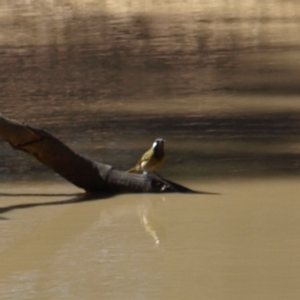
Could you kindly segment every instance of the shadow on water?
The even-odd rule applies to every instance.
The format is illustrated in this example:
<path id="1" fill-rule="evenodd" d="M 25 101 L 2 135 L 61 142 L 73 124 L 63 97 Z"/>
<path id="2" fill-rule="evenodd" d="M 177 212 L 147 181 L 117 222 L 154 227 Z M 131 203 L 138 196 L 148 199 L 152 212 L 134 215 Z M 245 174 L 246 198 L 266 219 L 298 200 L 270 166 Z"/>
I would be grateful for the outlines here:
<path id="1" fill-rule="evenodd" d="M 69 196 L 78 196 L 81 194 L 70 194 L 66 193 L 60 194 L 53 194 L 33 193 L 0 193 L 0 197 L 52 197 Z"/>
<path id="2" fill-rule="evenodd" d="M 101 193 L 91 194 L 87 193 L 77 194 L 47 194 L 35 193 L 37 194 L 29 193 L 0 193 L 0 197 L 50 197 L 69 196 L 73 196 L 72 198 L 64 200 L 58 201 L 45 202 L 33 203 L 27 203 L 11 205 L 4 207 L 0 207 L 0 214 L 15 210 L 26 209 L 35 207 L 46 206 L 66 205 L 79 203 L 91 201 L 104 200 L 117 196 L 117 193 Z M 208 195 L 221 195 L 218 193 L 199 191 L 195 191 L 187 188 L 183 186 L 167 180 L 165 180 L 174 186 L 178 189 L 179 193 L 191 194 Z M 6 220 L 7 219 L 0 216 L 0 219 Z"/>
<path id="3" fill-rule="evenodd" d="M 27 6 L 13 10 L 5 10 L 9 15 L 1 21 L 8 26 L 2 29 L 3 41 L 0 51 L 1 113 L 45 128 L 66 142 L 76 144 L 76 151 L 100 158 L 122 169 L 127 169 L 134 163 L 142 142 L 135 142 L 157 134 L 162 135 L 169 141 L 174 141 L 174 147 L 168 149 L 168 161 L 174 161 L 171 166 L 177 175 L 205 177 L 299 175 L 299 111 L 287 107 L 279 112 L 269 112 L 265 97 L 280 93 L 283 104 L 287 95 L 299 95 L 299 40 L 295 39 L 299 32 L 298 3 L 294 3 L 291 10 L 286 8 L 284 1 L 274 4 L 278 9 L 276 14 L 269 14 L 263 3 L 253 2 L 253 10 L 243 4 L 233 2 L 230 6 L 224 5 L 224 1 L 215 1 L 216 5 L 188 3 L 175 13 L 170 13 L 167 5 L 164 13 L 153 4 L 149 6 L 149 12 L 120 14 L 102 9 L 81 11 L 71 5 L 65 12 L 59 4 L 49 8 L 52 14 L 44 14 L 43 7 Z M 249 113 L 246 106 L 242 111 L 226 115 L 226 100 L 214 101 L 214 97 L 206 97 L 217 91 L 221 93 L 232 92 L 241 95 L 227 106 L 243 101 L 244 94 L 251 94 L 258 98 L 265 107 L 265 111 Z M 2 157 L 1 168 L 8 173 L 28 173 L 40 170 L 24 158 L 17 158 L 17 154 L 1 148 Z M 201 110 L 210 101 L 210 106 L 217 109 L 211 115 Z M 92 150 L 99 145 L 109 154 L 103 156 L 103 152 Z M 269 109 L 273 104 L 273 99 L 269 99 Z M 137 102 L 145 104 L 135 109 Z M 24 39 L 18 39 L 20 31 Z"/>
<path id="4" fill-rule="evenodd" d="M 97 160 L 101 160 L 120 169 L 125 170 L 132 166 L 151 140 L 159 135 L 163 136 L 166 140 L 167 159 L 163 167 L 168 178 L 202 178 L 255 177 L 269 177 L 289 175 L 299 176 L 300 158 L 299 144 L 300 130 L 300 114 L 296 111 L 242 113 L 238 112 L 227 114 L 223 112 L 211 115 L 199 112 L 193 114 L 173 115 L 167 111 L 161 114 L 147 113 L 140 116 L 134 114 L 121 112 L 107 113 L 102 119 L 101 113 L 92 111 L 80 112 L 88 117 L 81 118 L 76 112 L 71 115 L 78 121 L 66 124 L 67 120 L 50 124 L 50 132 L 61 132 L 66 130 L 61 139 L 68 144 L 75 150 Z M 18 153 L 4 146 L 1 151 L 5 151 L 1 167 L 9 173 L 21 173 L 21 167 L 25 168 L 24 173 L 29 174 L 41 171 L 37 169 L 38 164 L 22 153 Z M 88 135 L 84 134 L 86 128 L 90 129 Z M 51 173 L 45 167 L 45 172 Z M 102 148 L 98 151 L 99 143 Z M 72 146 L 75 139 L 76 145 Z"/>
<path id="5" fill-rule="evenodd" d="M 66 205 L 71 204 L 79 203 L 87 201 L 93 201 L 107 199 L 113 196 L 112 194 L 97 195 L 81 194 L 70 194 L 75 197 L 66 200 L 56 201 L 46 202 L 32 203 L 28 203 L 12 205 L 0 208 L 0 214 L 15 210 L 22 209 L 44 206 Z M 2 193 L 1 192 L 0 197 L 3 196 L 8 197 L 6 196 L 17 197 L 25 197 L 30 196 L 30 197 L 34 196 L 39 197 L 51 197 L 62 196 L 66 196 L 69 194 L 38 194 L 40 193 L 34 194 L 25 194 L 17 193 L 19 194 L 9 193 Z"/>
<path id="6" fill-rule="evenodd" d="M 102 200 L 111 198 L 119 194 L 110 192 L 109 192 L 99 193 L 66 194 L 68 193 L 60 194 L 54 194 L 56 193 L 51 194 L 35 193 L 37 194 L 31 193 L 0 193 L 0 197 L 51 197 L 70 196 L 74 196 L 71 198 L 66 200 L 46 202 L 32 203 L 28 203 L 11 205 L 4 207 L 0 207 L 0 214 L 2 214 L 14 210 L 20 209 L 24 209 L 41 206 L 46 206 L 61 205 L 72 204 L 90 201 Z M 195 191 L 188 188 L 184 186 L 168 180 L 155 173 L 149 174 L 149 176 L 159 177 L 167 182 L 171 185 L 176 189 L 178 193 L 187 194 L 215 195 L 219 195 L 218 193 L 214 193 L 201 191 Z"/>

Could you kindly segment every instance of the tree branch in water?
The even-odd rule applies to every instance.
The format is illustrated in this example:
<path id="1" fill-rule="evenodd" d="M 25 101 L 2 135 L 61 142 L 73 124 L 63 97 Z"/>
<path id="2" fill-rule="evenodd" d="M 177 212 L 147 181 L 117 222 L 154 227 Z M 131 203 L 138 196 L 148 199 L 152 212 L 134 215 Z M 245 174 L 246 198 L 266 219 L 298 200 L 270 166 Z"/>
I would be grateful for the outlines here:
<path id="1" fill-rule="evenodd" d="M 165 179 L 154 173 L 142 174 L 133 174 L 118 170 L 109 165 L 94 161 L 83 156 L 75 152 L 58 139 L 42 129 L 18 122 L 18 121 L 7 118 L 0 114 L 0 136 L 8 142 L 15 149 L 23 151 L 34 157 L 43 164 L 75 185 L 91 193 L 102 193 L 106 192 L 113 193 L 150 193 L 177 192 L 194 193 L 189 189 Z"/>

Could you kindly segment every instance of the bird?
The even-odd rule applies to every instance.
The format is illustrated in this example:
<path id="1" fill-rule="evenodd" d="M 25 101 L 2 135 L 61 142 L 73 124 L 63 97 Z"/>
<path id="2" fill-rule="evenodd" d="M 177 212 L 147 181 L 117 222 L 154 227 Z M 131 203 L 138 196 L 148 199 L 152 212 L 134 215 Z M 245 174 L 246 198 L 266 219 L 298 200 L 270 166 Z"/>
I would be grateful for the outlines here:
<path id="1" fill-rule="evenodd" d="M 136 173 L 141 172 L 146 173 L 150 171 L 154 172 L 156 170 L 162 165 L 165 159 L 164 144 L 164 139 L 160 138 L 157 138 L 153 143 L 151 148 L 144 153 L 141 158 L 135 166 L 127 171 L 127 172 L 132 173 Z"/>

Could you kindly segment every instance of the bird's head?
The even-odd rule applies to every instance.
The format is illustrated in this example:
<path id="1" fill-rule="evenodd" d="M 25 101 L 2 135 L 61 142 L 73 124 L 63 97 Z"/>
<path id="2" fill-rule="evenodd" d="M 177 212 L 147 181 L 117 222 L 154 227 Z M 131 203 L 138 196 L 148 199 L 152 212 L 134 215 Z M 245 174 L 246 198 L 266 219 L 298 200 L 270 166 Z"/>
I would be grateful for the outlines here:
<path id="1" fill-rule="evenodd" d="M 152 148 L 154 151 L 159 150 L 163 150 L 164 146 L 164 139 L 160 138 L 159 138 L 155 140 L 152 146 Z"/>

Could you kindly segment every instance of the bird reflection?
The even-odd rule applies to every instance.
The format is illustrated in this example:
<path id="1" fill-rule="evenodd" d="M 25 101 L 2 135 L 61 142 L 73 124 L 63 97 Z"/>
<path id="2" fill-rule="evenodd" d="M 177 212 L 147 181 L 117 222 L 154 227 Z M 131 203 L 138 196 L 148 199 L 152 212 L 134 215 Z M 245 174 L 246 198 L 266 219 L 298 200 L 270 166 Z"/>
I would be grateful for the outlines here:
<path id="1" fill-rule="evenodd" d="M 155 215 L 154 213 L 153 206 L 148 204 L 149 205 L 143 205 L 139 206 L 137 210 L 140 221 L 143 226 L 144 229 L 147 234 L 150 235 L 153 240 L 155 248 L 156 247 L 160 247 L 162 242 L 162 233 L 160 229 L 159 231 L 159 222 L 156 221 L 153 215 L 157 216 L 157 214 L 155 211 Z M 161 200 L 164 201 L 164 198 Z"/>

